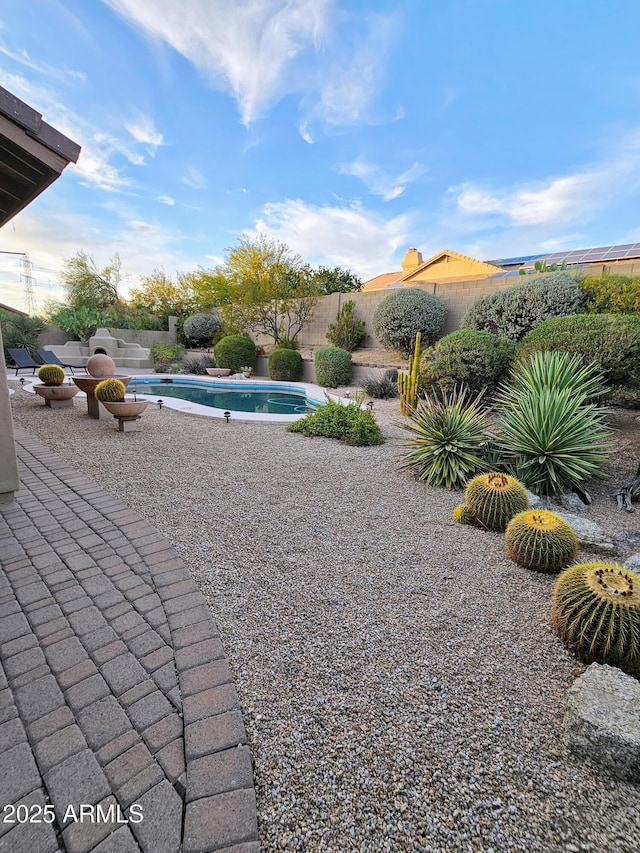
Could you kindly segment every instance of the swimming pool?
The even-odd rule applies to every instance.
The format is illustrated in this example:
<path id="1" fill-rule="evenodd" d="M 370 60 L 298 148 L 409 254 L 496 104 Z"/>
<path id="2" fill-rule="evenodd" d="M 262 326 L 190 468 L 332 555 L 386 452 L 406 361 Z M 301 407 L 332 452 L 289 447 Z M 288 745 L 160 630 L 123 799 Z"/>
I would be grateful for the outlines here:
<path id="1" fill-rule="evenodd" d="M 128 387 L 128 392 L 153 397 L 169 407 L 200 414 L 207 414 L 220 417 L 226 411 L 242 419 L 259 420 L 294 420 L 310 412 L 323 403 L 321 388 L 316 390 L 313 386 L 243 380 L 199 379 L 194 377 L 133 377 Z"/>

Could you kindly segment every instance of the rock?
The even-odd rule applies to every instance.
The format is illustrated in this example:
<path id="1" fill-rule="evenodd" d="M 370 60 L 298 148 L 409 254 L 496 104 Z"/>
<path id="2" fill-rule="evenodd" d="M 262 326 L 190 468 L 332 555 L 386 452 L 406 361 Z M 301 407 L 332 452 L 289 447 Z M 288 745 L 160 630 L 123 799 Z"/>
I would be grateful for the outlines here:
<path id="1" fill-rule="evenodd" d="M 635 572 L 640 572 L 640 553 L 634 554 L 625 561 L 624 566 L 629 569 Z"/>
<path id="2" fill-rule="evenodd" d="M 618 548 L 611 539 L 607 537 L 601 527 L 594 522 L 581 517 L 577 515 L 565 512 L 558 512 L 557 514 L 569 523 L 573 529 L 579 541 L 580 545 L 586 549 L 602 553 L 608 556 L 616 556 Z"/>
<path id="3" fill-rule="evenodd" d="M 577 494 L 573 492 L 563 494 L 559 497 L 558 501 L 561 507 L 570 512 L 585 512 L 589 509 L 589 505 L 584 503 Z"/>
<path id="4" fill-rule="evenodd" d="M 627 554 L 637 551 L 640 547 L 640 531 L 634 530 L 622 530 L 613 535 L 613 540 L 620 553 Z"/>
<path id="5" fill-rule="evenodd" d="M 546 508 L 548 502 L 542 498 L 528 490 L 527 491 L 527 495 L 531 509 L 535 509 L 542 508 Z"/>
<path id="6" fill-rule="evenodd" d="M 640 696 L 640 682 L 615 667 L 593 663 L 573 684 L 569 689 L 564 720 L 566 746 L 579 757 L 588 759 L 618 778 L 630 782 L 640 782 Z"/>

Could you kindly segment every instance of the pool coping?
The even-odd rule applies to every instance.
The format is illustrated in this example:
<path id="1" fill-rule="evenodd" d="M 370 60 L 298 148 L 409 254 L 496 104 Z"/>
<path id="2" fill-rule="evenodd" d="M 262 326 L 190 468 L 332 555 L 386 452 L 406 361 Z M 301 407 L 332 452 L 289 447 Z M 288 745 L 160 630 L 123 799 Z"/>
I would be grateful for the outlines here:
<path id="1" fill-rule="evenodd" d="M 347 405 L 353 399 L 331 394 L 324 388 L 315 384 L 306 382 L 280 382 L 270 379 L 252 378 L 210 377 L 192 374 L 170 374 L 162 373 L 154 374 L 133 372 L 129 374 L 132 379 L 157 380 L 159 384 L 163 379 L 182 380 L 196 380 L 203 385 L 231 387 L 241 387 L 245 390 L 261 390 L 266 386 L 283 391 L 304 392 L 307 400 L 321 405 L 326 398 Z M 162 406 L 186 414 L 208 417 L 225 418 L 225 410 L 207 406 L 176 398 L 144 394 L 144 398 L 155 404 L 162 399 Z M 290 415 L 243 412 L 231 410 L 230 419 L 237 421 L 277 423 L 291 423 L 305 417 L 305 413 Z M 35 394 L 34 387 L 41 383 L 37 382 L 24 383 L 24 390 Z M 78 397 L 87 396 L 79 390 Z"/>

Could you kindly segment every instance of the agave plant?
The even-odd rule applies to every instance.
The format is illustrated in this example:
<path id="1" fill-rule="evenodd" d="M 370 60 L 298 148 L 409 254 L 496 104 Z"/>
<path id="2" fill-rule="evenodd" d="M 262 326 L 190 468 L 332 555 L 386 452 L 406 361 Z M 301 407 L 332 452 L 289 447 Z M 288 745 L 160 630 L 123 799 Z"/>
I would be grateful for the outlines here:
<path id="1" fill-rule="evenodd" d="M 501 453 L 503 462 L 517 466 L 518 475 L 528 487 L 541 494 L 554 494 L 580 485 L 590 478 L 601 476 L 600 468 L 606 460 L 610 444 L 610 431 L 604 423 L 604 410 L 591 403 L 584 403 L 584 393 L 576 393 L 570 388 L 531 387 L 527 392 L 524 381 L 521 390 L 513 394 L 503 394 L 501 400 L 502 410 L 498 421 L 501 432 L 496 441 Z"/>
<path id="2" fill-rule="evenodd" d="M 404 457 L 402 467 L 415 469 L 420 479 L 432 486 L 444 486 L 448 489 L 463 487 L 470 478 L 486 468 L 482 455 L 482 448 L 488 437 L 486 429 L 488 415 L 482 403 L 483 392 L 470 399 L 468 389 L 454 390 L 450 394 L 428 396 L 418 401 L 416 408 L 409 414 L 410 423 L 402 423 L 401 426 L 413 435 L 404 445 L 410 448 Z"/>

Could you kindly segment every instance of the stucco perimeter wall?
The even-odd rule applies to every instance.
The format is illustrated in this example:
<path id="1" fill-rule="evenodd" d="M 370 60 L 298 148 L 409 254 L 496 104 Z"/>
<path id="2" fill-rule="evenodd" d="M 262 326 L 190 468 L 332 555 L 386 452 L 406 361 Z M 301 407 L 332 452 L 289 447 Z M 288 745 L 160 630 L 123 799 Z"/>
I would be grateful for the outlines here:
<path id="1" fill-rule="evenodd" d="M 328 325 L 335 322 L 337 312 L 343 303 L 351 299 L 355 304 L 355 315 L 361 319 L 365 320 L 367 337 L 364 343 L 364 348 L 377 348 L 381 346 L 373 334 L 372 318 L 377 307 L 394 290 L 381 290 L 346 294 L 337 293 L 321 298 L 316 306 L 313 317 L 306 325 L 299 337 L 300 348 L 317 348 L 331 345 L 327 340 L 325 334 Z M 535 275 L 525 276 L 515 274 L 504 278 L 486 278 L 450 283 L 437 283 L 411 284 L 411 286 L 436 295 L 446 303 L 448 308 L 445 328 L 442 334 L 447 334 L 459 328 L 463 316 L 477 298 L 502 290 L 514 285 L 520 285 L 535 280 Z M 593 266 L 587 270 L 581 270 L 584 275 L 598 275 L 602 273 L 610 273 L 629 276 L 640 275 L 640 261 Z M 259 342 L 268 344 L 268 338 Z"/>
<path id="2" fill-rule="evenodd" d="M 174 322 L 172 331 L 157 331 L 109 328 L 109 332 L 113 337 L 124 340 L 128 343 L 136 343 L 145 348 L 151 348 L 155 343 L 174 344 L 178 341 Z M 38 339 L 38 345 L 42 348 L 49 346 L 65 345 L 70 339 L 69 334 L 63 331 L 60 326 L 47 326 Z"/>

